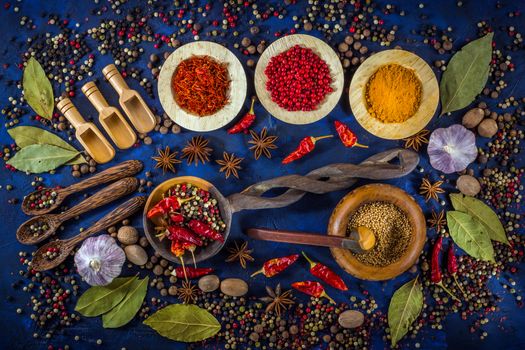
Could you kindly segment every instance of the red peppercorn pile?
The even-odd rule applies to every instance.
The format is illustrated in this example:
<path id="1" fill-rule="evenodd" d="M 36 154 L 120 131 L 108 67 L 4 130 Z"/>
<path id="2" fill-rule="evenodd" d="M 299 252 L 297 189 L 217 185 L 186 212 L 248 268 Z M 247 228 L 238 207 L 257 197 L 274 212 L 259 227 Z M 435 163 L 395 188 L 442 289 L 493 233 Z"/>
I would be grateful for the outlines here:
<path id="1" fill-rule="evenodd" d="M 271 94 L 272 101 L 276 102 L 280 107 L 290 111 L 311 111 L 317 109 L 318 105 L 324 100 L 327 95 L 333 91 L 331 86 L 332 80 L 328 64 L 310 49 L 295 45 L 294 47 L 271 58 L 271 59 L 265 70 L 267 78 L 266 88 Z"/>

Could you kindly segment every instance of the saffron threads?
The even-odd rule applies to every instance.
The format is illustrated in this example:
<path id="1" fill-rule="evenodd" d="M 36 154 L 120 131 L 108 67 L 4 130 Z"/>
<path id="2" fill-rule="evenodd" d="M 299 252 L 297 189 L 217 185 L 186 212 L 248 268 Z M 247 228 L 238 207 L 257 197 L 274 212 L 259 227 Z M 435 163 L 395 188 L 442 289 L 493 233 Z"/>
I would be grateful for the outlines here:
<path id="1" fill-rule="evenodd" d="M 226 64 L 221 63 L 209 56 L 193 56 L 181 62 L 176 69 L 172 78 L 172 89 L 175 101 L 180 107 L 189 113 L 200 116 L 206 116 L 214 114 L 225 106 L 229 102 L 228 95 L 229 97 L 230 81 L 228 71 Z"/>

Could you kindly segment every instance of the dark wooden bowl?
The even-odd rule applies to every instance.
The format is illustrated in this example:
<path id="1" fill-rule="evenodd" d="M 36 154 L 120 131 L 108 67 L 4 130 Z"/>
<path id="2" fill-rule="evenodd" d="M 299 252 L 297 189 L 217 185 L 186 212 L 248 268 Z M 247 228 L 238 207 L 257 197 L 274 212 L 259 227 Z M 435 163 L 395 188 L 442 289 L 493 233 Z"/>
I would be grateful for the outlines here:
<path id="1" fill-rule="evenodd" d="M 347 272 L 360 279 L 376 281 L 392 279 L 406 271 L 415 264 L 423 248 L 426 238 L 426 223 L 425 218 L 420 207 L 412 197 L 404 191 L 397 187 L 385 184 L 369 184 L 358 188 L 349 193 L 338 203 L 331 216 L 328 226 L 328 235 L 339 236 L 347 236 L 347 227 L 350 217 L 361 205 L 372 202 L 381 201 L 392 203 L 405 212 L 413 227 L 412 235 L 406 251 L 395 263 L 382 267 L 377 267 L 364 264 L 357 260 L 353 254 L 348 250 L 340 248 L 330 248 L 332 254 L 339 265 Z"/>

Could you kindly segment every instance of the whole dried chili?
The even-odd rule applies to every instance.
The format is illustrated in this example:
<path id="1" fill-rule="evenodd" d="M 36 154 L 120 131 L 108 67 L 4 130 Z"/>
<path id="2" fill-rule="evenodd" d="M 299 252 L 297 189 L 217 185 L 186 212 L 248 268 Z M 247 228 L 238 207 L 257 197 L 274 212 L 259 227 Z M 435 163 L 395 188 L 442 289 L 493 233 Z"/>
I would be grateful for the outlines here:
<path id="1" fill-rule="evenodd" d="M 328 267 L 318 262 L 314 262 L 302 251 L 303 256 L 306 258 L 310 265 L 310 271 L 312 275 L 320 279 L 331 286 L 337 289 L 344 291 L 349 290 L 345 283 L 340 276 L 339 276 Z"/>
<path id="2" fill-rule="evenodd" d="M 251 100 L 251 106 L 249 112 L 244 115 L 238 123 L 237 123 L 231 128 L 228 131 L 229 134 L 234 134 L 242 132 L 246 133 L 248 132 L 248 128 L 252 125 L 255 120 L 256 117 L 254 113 L 254 108 L 255 96 L 253 96 Z"/>
<path id="3" fill-rule="evenodd" d="M 334 121 L 334 122 L 336 130 L 338 134 L 340 139 L 345 147 L 350 147 L 348 148 L 355 147 L 368 148 L 368 146 L 357 143 L 357 137 L 353 131 L 345 124 L 337 120 Z"/>
<path id="4" fill-rule="evenodd" d="M 333 137 L 333 135 L 325 135 L 327 136 L 314 137 L 310 136 L 303 138 L 300 142 L 298 147 L 285 158 L 283 159 L 282 164 L 287 164 L 292 162 L 303 157 L 313 151 L 315 147 L 316 142 L 319 140 Z"/>
<path id="5" fill-rule="evenodd" d="M 169 215 L 169 216 L 171 223 L 176 224 L 182 223 L 184 220 L 184 216 L 178 213 L 173 213 Z"/>
<path id="6" fill-rule="evenodd" d="M 464 290 L 457 278 L 457 270 L 458 272 L 457 259 L 455 254 L 454 243 L 450 242 L 448 249 L 447 256 L 447 269 L 448 273 L 452 276 L 454 280 L 456 285 L 460 290 L 464 296 L 466 295 Z"/>
<path id="7" fill-rule="evenodd" d="M 439 286 L 448 294 L 453 298 L 453 300 L 459 301 L 459 299 L 455 296 L 443 285 L 442 280 L 442 273 L 440 265 L 440 255 L 442 247 L 442 236 L 439 236 L 434 244 L 432 251 L 431 264 L 431 282 Z"/>
<path id="8" fill-rule="evenodd" d="M 290 285 L 297 290 L 304 293 L 317 298 L 326 297 L 331 303 L 335 304 L 335 301 L 331 297 L 327 295 L 323 286 L 319 282 L 313 281 L 302 281 L 298 282 L 295 282 Z"/>
<path id="9" fill-rule="evenodd" d="M 181 267 L 177 267 L 172 271 L 172 275 L 176 276 L 177 278 L 181 278 L 185 276 L 187 276 L 188 279 L 192 279 L 207 275 L 214 271 L 213 268 L 200 268 L 184 267 L 186 268 Z"/>
<path id="10" fill-rule="evenodd" d="M 278 258 L 270 259 L 264 263 L 262 269 L 255 272 L 250 276 L 252 277 L 261 273 L 268 277 L 272 277 L 278 274 L 287 268 L 291 265 L 296 262 L 299 257 L 299 254 L 294 254 L 292 255 Z"/>
<path id="11" fill-rule="evenodd" d="M 169 226 L 167 227 L 168 233 L 168 238 L 171 240 L 178 240 L 182 242 L 186 242 L 194 244 L 197 246 L 202 246 L 203 243 L 202 240 L 189 230 L 187 228 L 179 226 Z"/>
<path id="12" fill-rule="evenodd" d="M 188 226 L 195 234 L 217 241 L 224 242 L 224 238 L 222 234 L 211 228 L 208 224 L 198 220 L 193 219 L 189 221 Z"/>
<path id="13" fill-rule="evenodd" d="M 156 216 L 168 214 L 171 211 L 175 211 L 179 209 L 181 205 L 188 201 L 193 199 L 193 197 L 185 199 L 181 199 L 174 196 L 170 196 L 164 198 L 161 200 L 147 212 L 147 218 L 150 219 Z"/>
<path id="14" fill-rule="evenodd" d="M 185 252 L 185 250 L 182 242 L 177 240 L 173 240 L 171 244 L 171 249 L 170 249 L 173 254 L 180 259 L 183 269 L 184 274 L 186 273 L 183 256 Z M 188 279 L 186 275 L 184 276 L 187 282 L 189 280 Z"/>

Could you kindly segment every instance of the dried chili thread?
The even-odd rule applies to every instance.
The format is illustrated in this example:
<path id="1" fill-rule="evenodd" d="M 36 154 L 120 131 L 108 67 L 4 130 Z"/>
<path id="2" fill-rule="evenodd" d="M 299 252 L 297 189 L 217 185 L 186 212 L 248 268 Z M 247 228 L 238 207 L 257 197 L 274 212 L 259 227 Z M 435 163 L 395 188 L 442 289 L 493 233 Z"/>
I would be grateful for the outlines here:
<path id="1" fill-rule="evenodd" d="M 224 107 L 229 101 L 228 97 L 230 86 L 230 81 L 227 66 L 208 56 L 193 56 L 183 61 L 179 64 L 172 77 L 172 86 L 175 102 L 183 109 L 192 114 L 200 116 L 207 116 L 215 113 Z"/>

